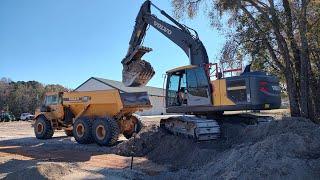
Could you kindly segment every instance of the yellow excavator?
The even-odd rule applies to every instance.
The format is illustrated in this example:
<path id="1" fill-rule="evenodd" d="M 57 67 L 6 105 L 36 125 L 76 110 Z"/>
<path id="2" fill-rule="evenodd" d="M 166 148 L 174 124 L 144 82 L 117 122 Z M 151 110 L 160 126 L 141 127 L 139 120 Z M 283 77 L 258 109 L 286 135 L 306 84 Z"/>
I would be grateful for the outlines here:
<path id="1" fill-rule="evenodd" d="M 279 81 L 277 77 L 268 75 L 264 72 L 251 72 L 248 67 L 241 75 L 226 78 L 222 77 L 222 73 L 216 68 L 215 78 L 211 79 L 210 71 L 213 67 L 208 58 L 207 52 L 196 31 L 178 22 L 164 11 L 155 6 L 151 1 L 148 0 L 143 3 L 137 16 L 136 21 L 129 45 L 128 53 L 122 61 L 123 67 L 123 83 L 127 86 L 133 86 L 137 87 L 146 85 L 155 73 L 153 68 L 149 62 L 141 59 L 144 54 L 153 50 L 142 46 L 142 41 L 149 25 L 157 30 L 181 48 L 185 52 L 189 59 L 190 65 L 175 68 L 166 72 L 166 113 L 175 113 L 192 114 L 197 116 L 182 116 L 161 120 L 160 125 L 175 134 L 182 134 L 200 140 L 208 140 L 217 138 L 220 132 L 218 123 L 214 119 L 208 119 L 202 118 L 221 114 L 225 111 L 246 110 L 265 110 L 276 109 L 280 107 L 281 103 Z M 151 6 L 160 11 L 160 13 L 174 24 L 170 24 L 160 19 L 151 13 Z"/>

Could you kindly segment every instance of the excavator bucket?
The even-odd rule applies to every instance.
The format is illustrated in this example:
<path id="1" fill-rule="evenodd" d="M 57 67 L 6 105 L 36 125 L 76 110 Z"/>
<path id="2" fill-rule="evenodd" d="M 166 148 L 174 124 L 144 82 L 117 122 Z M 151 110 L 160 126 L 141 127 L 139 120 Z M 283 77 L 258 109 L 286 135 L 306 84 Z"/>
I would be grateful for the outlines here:
<path id="1" fill-rule="evenodd" d="M 123 65 L 122 78 L 122 82 L 126 85 L 124 86 L 135 87 L 145 86 L 154 75 L 155 73 L 150 63 L 146 61 L 141 59 L 144 54 L 149 52 L 153 50 L 150 48 L 145 47 L 141 46 L 137 46 L 131 55 L 127 57 L 122 61 Z"/>

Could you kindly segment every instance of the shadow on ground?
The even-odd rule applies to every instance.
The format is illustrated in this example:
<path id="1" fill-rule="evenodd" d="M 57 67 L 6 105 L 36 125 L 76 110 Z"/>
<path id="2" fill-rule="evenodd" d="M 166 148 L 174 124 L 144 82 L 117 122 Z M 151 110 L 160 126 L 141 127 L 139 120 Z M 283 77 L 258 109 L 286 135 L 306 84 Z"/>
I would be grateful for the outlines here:
<path id="1" fill-rule="evenodd" d="M 92 156 L 104 154 L 110 152 L 110 147 L 102 147 L 95 144 L 79 144 L 71 140 L 73 138 L 65 136 L 59 137 L 53 137 L 52 139 L 44 140 L 40 140 L 33 137 L 30 137 L 14 139 L 4 140 L 0 141 L 0 153 L 7 153 L 19 155 L 28 157 L 42 161 L 65 162 L 84 162 L 90 160 L 91 155 Z"/>

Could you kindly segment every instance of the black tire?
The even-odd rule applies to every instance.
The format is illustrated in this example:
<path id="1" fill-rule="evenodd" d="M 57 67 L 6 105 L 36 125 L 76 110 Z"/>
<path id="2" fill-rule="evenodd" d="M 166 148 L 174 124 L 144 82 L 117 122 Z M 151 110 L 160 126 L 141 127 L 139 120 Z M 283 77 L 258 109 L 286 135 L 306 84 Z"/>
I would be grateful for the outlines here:
<path id="1" fill-rule="evenodd" d="M 5 117 L 4 122 L 10 122 L 10 118 L 9 117 Z"/>
<path id="2" fill-rule="evenodd" d="M 54 131 L 52 127 L 51 123 L 47 118 L 43 116 L 38 116 L 36 120 L 34 125 L 34 129 L 35 135 L 37 139 L 49 139 L 53 137 Z"/>
<path id="3" fill-rule="evenodd" d="M 141 121 L 141 120 L 138 119 L 138 121 L 136 125 L 138 127 L 136 127 L 136 133 L 141 132 L 139 131 L 142 129 L 143 125 Z M 126 139 L 130 139 L 133 135 L 133 133 L 135 133 L 135 132 L 134 132 L 128 133 L 124 132 L 123 134 Z"/>
<path id="4" fill-rule="evenodd" d="M 114 145 L 117 141 L 120 133 L 120 129 L 117 122 L 114 119 L 110 118 L 106 117 L 108 118 L 99 118 L 94 120 L 92 128 L 92 132 L 94 139 L 96 143 L 102 146 L 110 145 Z"/>
<path id="5" fill-rule="evenodd" d="M 88 144 L 93 142 L 92 135 L 92 125 L 89 119 L 83 118 L 78 118 L 73 125 L 73 135 L 76 141 L 80 144 Z"/>
<path id="6" fill-rule="evenodd" d="M 65 134 L 70 137 L 74 136 L 73 135 L 73 130 L 64 130 Z"/>

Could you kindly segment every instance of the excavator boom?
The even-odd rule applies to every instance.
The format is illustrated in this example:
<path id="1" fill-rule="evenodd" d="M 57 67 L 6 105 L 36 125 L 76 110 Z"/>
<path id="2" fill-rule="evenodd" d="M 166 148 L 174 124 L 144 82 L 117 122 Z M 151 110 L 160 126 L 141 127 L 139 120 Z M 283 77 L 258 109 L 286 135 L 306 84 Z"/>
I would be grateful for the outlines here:
<path id="1" fill-rule="evenodd" d="M 191 65 L 196 65 L 201 66 L 209 63 L 208 56 L 206 50 L 195 31 L 179 23 L 170 16 L 164 11 L 160 9 L 148 0 L 143 3 L 137 16 L 136 21 L 129 45 L 128 51 L 126 56 L 122 61 L 123 66 L 122 79 L 123 83 L 127 86 L 134 86 L 134 87 L 146 85 L 155 73 L 150 63 L 142 59 L 142 55 L 151 51 L 153 49 L 144 47 L 141 45 L 146 33 L 148 25 L 150 25 L 156 29 L 169 39 L 176 44 L 185 52 L 189 59 Z M 161 14 L 171 21 L 176 25 L 172 25 L 166 22 L 161 20 L 151 13 L 151 5 L 161 12 Z M 194 36 L 189 30 L 189 29 L 195 32 Z"/>

